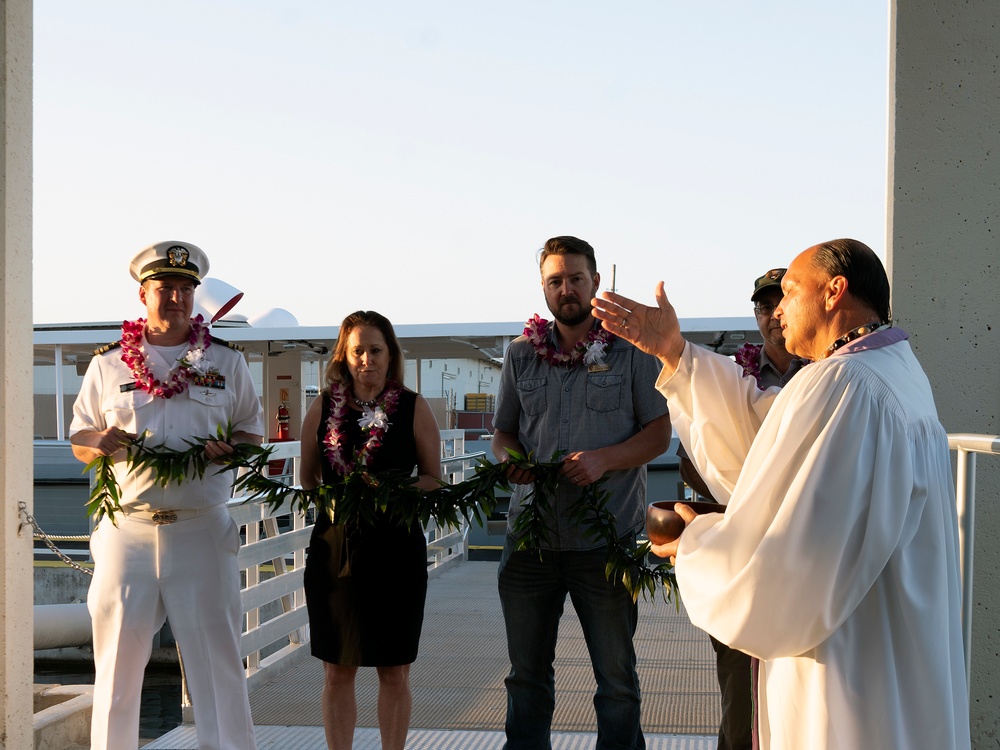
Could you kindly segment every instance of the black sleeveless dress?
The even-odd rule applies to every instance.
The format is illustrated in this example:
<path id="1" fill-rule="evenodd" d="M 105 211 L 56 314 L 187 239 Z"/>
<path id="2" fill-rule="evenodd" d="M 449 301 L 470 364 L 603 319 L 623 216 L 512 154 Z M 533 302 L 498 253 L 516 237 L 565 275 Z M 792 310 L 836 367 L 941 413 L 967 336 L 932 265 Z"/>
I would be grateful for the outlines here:
<path id="1" fill-rule="evenodd" d="M 416 661 L 427 588 L 427 561 L 426 540 L 418 523 L 411 530 L 389 523 L 384 516 L 347 533 L 344 526 L 334 526 L 325 512 L 317 513 L 303 576 L 311 631 L 311 654 L 324 661 L 345 666 L 398 666 Z M 369 468 L 374 471 L 393 469 L 413 470 L 417 463 L 413 426 L 416 393 L 403 390 L 379 449 L 371 456 Z M 318 434 L 324 483 L 332 483 L 337 476 L 322 451 L 330 407 L 328 394 L 324 393 L 322 413 Z M 342 428 L 351 457 L 366 438 L 357 422 L 360 412 L 351 411 Z"/>

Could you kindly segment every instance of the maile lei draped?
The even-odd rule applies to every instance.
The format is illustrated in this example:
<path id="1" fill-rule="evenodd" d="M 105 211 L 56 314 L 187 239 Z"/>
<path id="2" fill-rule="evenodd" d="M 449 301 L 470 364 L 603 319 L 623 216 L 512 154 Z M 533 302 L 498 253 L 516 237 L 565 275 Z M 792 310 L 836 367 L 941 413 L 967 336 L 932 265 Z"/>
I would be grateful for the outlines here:
<path id="1" fill-rule="evenodd" d="M 205 458 L 205 443 L 217 440 L 232 441 L 231 429 L 220 427 L 215 436 L 189 439 L 187 450 L 145 446 L 142 434 L 127 447 L 127 471 L 152 471 L 162 486 L 203 478 L 207 471 L 224 472 L 239 467 L 248 471 L 236 474 L 233 493 L 261 503 L 276 511 L 282 507 L 303 513 L 313 508 L 348 524 L 371 521 L 381 512 L 400 525 L 427 524 L 432 518 L 439 528 L 459 528 L 463 520 L 483 525 L 497 504 L 497 487 L 509 495 L 513 489 L 506 476 L 510 465 L 530 471 L 536 478 L 514 527 L 519 549 L 534 549 L 542 557 L 550 531 L 546 523 L 560 481 L 561 454 L 556 453 L 548 463 L 510 450 L 507 463 L 493 463 L 479 457 L 471 479 L 430 490 L 420 490 L 409 472 L 397 470 L 370 472 L 357 455 L 349 472 L 336 481 L 310 490 L 292 487 L 266 475 L 271 449 L 250 444 L 234 444 L 234 452 L 214 462 Z M 673 599 L 679 609 L 673 566 L 666 562 L 651 566 L 646 562 L 651 546 L 647 540 L 628 547 L 618 539 L 615 517 L 607 507 L 610 497 L 602 479 L 584 488 L 571 510 L 573 522 L 579 524 L 596 543 L 607 546 L 607 578 L 621 582 L 636 600 L 640 594 L 651 597 L 659 590 L 665 600 Z M 87 510 L 99 519 L 105 514 L 115 524 L 115 512 L 121 512 L 121 490 L 116 481 L 111 456 L 97 456 L 85 470 L 94 470 L 94 482 Z"/>

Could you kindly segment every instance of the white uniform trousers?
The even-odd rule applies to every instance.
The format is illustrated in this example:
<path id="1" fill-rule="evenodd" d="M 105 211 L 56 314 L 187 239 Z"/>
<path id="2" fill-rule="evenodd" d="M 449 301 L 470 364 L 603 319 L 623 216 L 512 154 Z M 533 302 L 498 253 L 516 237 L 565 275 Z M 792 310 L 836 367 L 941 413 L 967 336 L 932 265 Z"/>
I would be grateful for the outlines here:
<path id="1" fill-rule="evenodd" d="M 239 533 L 224 504 L 197 514 L 181 513 L 178 521 L 168 525 L 154 525 L 148 514 L 116 515 L 118 529 L 104 518 L 90 540 L 95 569 L 87 600 L 92 619 L 96 674 L 91 736 L 92 750 L 122 750 L 137 748 L 141 686 L 154 635 L 167 617 L 182 654 L 200 750 L 255 750 L 256 745 L 243 665 L 240 657 L 241 615 L 237 558 Z"/>

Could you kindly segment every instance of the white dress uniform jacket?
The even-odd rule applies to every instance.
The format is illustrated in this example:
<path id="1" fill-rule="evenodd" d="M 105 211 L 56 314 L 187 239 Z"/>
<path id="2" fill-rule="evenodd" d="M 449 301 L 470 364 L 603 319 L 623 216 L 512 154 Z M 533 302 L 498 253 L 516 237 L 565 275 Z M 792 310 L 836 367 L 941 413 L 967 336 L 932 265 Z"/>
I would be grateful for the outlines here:
<path id="1" fill-rule="evenodd" d="M 121 360 L 121 349 L 115 348 L 92 359 L 75 403 L 70 435 L 85 429 L 100 431 L 112 426 L 137 435 L 149 430 L 146 444 L 185 450 L 190 446 L 183 441 L 195 437 L 214 437 L 219 426 L 231 424 L 234 432 L 241 431 L 257 435 L 263 435 L 262 411 L 249 370 L 242 355 L 222 342 L 214 342 L 205 351 L 205 366 L 218 371 L 218 377 L 206 377 L 203 385 L 190 384 L 186 391 L 168 399 L 157 397 L 132 386 L 134 380 L 130 368 Z M 128 473 L 124 461 L 115 465 L 123 507 L 138 509 L 204 509 L 225 501 L 230 497 L 231 475 L 207 472 L 203 480 L 161 487 L 150 472 Z M 157 347 L 150 347 L 143 338 L 150 368 L 161 381 L 176 362 L 166 360 Z M 183 355 L 188 347 L 174 347 Z"/>

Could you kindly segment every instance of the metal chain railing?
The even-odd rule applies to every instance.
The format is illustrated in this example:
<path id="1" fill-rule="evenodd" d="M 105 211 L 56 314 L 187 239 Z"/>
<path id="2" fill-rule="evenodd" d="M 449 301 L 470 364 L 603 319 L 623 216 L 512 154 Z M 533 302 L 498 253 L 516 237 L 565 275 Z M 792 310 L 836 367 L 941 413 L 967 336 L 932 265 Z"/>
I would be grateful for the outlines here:
<path id="1" fill-rule="evenodd" d="M 44 542 L 49 549 L 62 561 L 67 565 L 89 576 L 93 576 L 93 571 L 81 565 L 55 546 L 51 538 L 41 529 L 36 520 L 27 510 L 27 506 L 24 501 L 20 501 L 18 505 L 19 510 L 34 530 L 33 535 L 33 539 L 39 539 Z M 89 537 L 83 536 L 77 537 L 61 537 L 65 540 L 77 540 L 84 541 Z"/>

